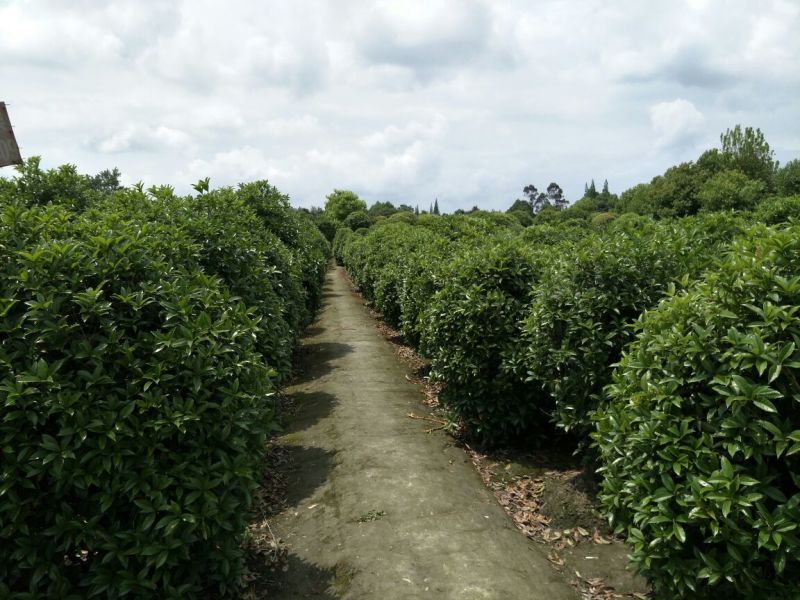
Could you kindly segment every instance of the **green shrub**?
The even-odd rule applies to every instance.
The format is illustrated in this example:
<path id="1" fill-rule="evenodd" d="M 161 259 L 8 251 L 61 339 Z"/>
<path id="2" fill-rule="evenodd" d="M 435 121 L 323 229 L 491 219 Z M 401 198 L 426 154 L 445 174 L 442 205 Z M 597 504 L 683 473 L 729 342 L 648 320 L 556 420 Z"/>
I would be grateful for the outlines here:
<path id="1" fill-rule="evenodd" d="M 473 215 L 467 216 L 468 220 L 483 222 L 484 226 L 495 232 L 500 231 L 514 232 L 516 233 L 520 232 L 525 228 L 520 223 L 518 219 L 511 215 L 502 212 L 490 211 L 481 211 Z M 440 220 L 434 216 L 427 216 L 433 222 Z"/>
<path id="2" fill-rule="evenodd" d="M 255 212 L 265 228 L 273 233 L 289 248 L 294 248 L 298 247 L 301 235 L 296 217 L 297 213 L 290 205 L 288 196 L 284 194 L 265 180 L 262 180 L 239 185 L 236 191 L 236 195 Z"/>
<path id="3" fill-rule="evenodd" d="M 369 228 L 371 224 L 371 219 L 369 215 L 366 211 L 360 210 L 351 213 L 343 220 L 343 225 L 355 231 L 356 229 Z"/>
<path id="4" fill-rule="evenodd" d="M 795 196 L 800 195 L 800 159 L 795 159 L 789 161 L 775 172 L 774 181 L 775 187 L 777 194 L 784 196 Z"/>
<path id="5" fill-rule="evenodd" d="M 416 221 L 416 217 L 413 212 L 405 211 L 399 211 L 387 217 L 387 222 L 412 224 Z"/>
<path id="6" fill-rule="evenodd" d="M 229 187 L 192 197 L 177 197 L 169 190 L 156 190 L 157 196 L 136 190 L 126 190 L 116 194 L 98 206 L 97 210 L 86 215 L 91 220 L 99 221 L 111 215 L 121 219 L 131 218 L 156 224 L 167 219 L 187 234 L 200 248 L 198 262 L 205 272 L 221 278 L 227 287 L 253 309 L 260 320 L 257 342 L 258 348 L 279 379 L 290 373 L 292 353 L 297 332 L 307 322 L 309 313 L 301 280 L 300 263 L 275 234 L 265 228 L 252 209 Z"/>
<path id="7" fill-rule="evenodd" d="M 3 186 L 4 190 L 0 192 L 0 200 L 5 196 L 7 201 L 21 202 L 28 206 L 35 206 L 57 204 L 76 211 L 81 211 L 101 198 L 105 195 L 93 184 L 93 179 L 78 173 L 75 165 L 62 165 L 57 168 L 45 170 L 41 168 L 41 158 L 33 155 L 16 168 L 16 177 Z"/>
<path id="8" fill-rule="evenodd" d="M 556 224 L 561 222 L 564 218 L 564 212 L 552 206 L 545 206 L 534 216 L 534 224 Z"/>
<path id="9" fill-rule="evenodd" d="M 770 225 L 785 223 L 792 219 L 800 219 L 800 194 L 795 196 L 772 198 L 764 201 L 758 206 L 753 215 L 755 220 Z"/>
<path id="10" fill-rule="evenodd" d="M 352 230 L 346 227 L 339 227 L 336 231 L 332 245 L 332 250 L 337 263 L 337 264 L 342 265 L 344 264 L 344 254 L 345 248 L 350 240 L 350 238 L 353 234 Z"/>
<path id="11" fill-rule="evenodd" d="M 764 182 L 752 179 L 737 170 L 723 170 L 710 177 L 700 188 L 697 195 L 701 210 L 708 212 L 735 210 L 751 210 L 761 201 L 766 192 L 766 186 Z"/>
<path id="12" fill-rule="evenodd" d="M 308 216 L 298 211 L 294 211 L 294 215 L 298 222 L 298 245 L 292 249 L 299 258 L 300 281 L 305 292 L 305 304 L 307 311 L 306 318 L 302 325 L 308 325 L 313 318 L 314 312 L 321 306 L 323 282 L 332 253 L 330 245 L 323 235 Z"/>
<path id="13" fill-rule="evenodd" d="M 432 376 L 445 384 L 440 398 L 452 415 L 466 427 L 469 433 L 484 443 L 493 444 L 531 435 L 549 427 L 547 407 L 531 399 L 528 387 L 520 377 L 504 370 L 504 360 L 513 353 L 519 342 L 520 333 L 518 324 L 528 304 L 532 288 L 542 267 L 544 255 L 512 238 L 480 246 L 466 248 L 442 267 L 441 288 L 433 295 L 421 321 L 421 350 L 432 358 Z"/>
<path id="14" fill-rule="evenodd" d="M 534 247 L 556 245 L 565 241 L 575 242 L 587 236 L 589 232 L 585 221 L 575 220 L 571 220 L 566 222 L 558 224 L 551 224 L 547 223 L 534 225 L 525 229 L 520 236 L 520 240 L 525 244 Z"/>
<path id="15" fill-rule="evenodd" d="M 602 389 L 610 380 L 612 368 L 632 334 L 631 325 L 643 311 L 655 306 L 672 281 L 685 276 L 696 277 L 713 262 L 721 247 L 741 231 L 741 220 L 728 215 L 715 215 L 707 217 L 691 217 L 680 221 L 657 223 L 644 219 L 627 219 L 612 223 L 606 233 L 587 237 L 571 250 L 553 256 L 537 287 L 524 324 L 524 347 L 519 350 L 524 356 L 526 377 L 534 389 L 547 389 L 553 397 L 554 419 L 558 426 L 584 439 L 591 429 L 590 415 L 600 401 Z"/>
<path id="16" fill-rule="evenodd" d="M 603 212 L 594 215 L 591 219 L 591 224 L 592 228 L 600 230 L 604 229 L 617 218 L 614 212 Z"/>
<path id="17" fill-rule="evenodd" d="M 268 368 L 256 350 L 257 319 L 218 280 L 200 271 L 199 249 L 186 234 L 172 226 L 121 220 L 115 214 L 104 220 L 78 219 L 57 207 L 25 209 L 18 204 L 4 204 L 0 216 L 0 394 L 4 410 L 0 428 L 0 547 L 0 595 L 33 598 L 100 597 L 192 597 L 210 590 L 229 591 L 237 581 L 240 555 L 239 544 L 272 413 Z"/>
<path id="18" fill-rule="evenodd" d="M 398 301 L 400 309 L 400 330 L 405 340 L 413 346 L 419 348 L 422 324 L 421 320 L 434 295 L 444 282 L 441 273 L 442 268 L 452 259 L 453 253 L 457 251 L 458 244 L 439 235 L 429 234 L 421 236 L 423 240 L 427 237 L 425 242 L 420 241 L 417 248 L 410 250 L 401 264 L 400 279 L 398 286 Z"/>
<path id="19" fill-rule="evenodd" d="M 352 235 L 344 233 L 339 237 L 337 248 L 343 262 L 362 293 L 391 324 L 399 328 L 406 341 L 416 347 L 420 338 L 420 318 L 440 284 L 439 271 L 462 246 L 467 248 L 484 243 L 498 235 L 523 230 L 515 220 L 507 215 L 492 213 L 475 213 L 465 216 L 449 216 L 421 215 L 412 225 L 390 218 L 367 231 L 363 229 Z"/>
<path id="20" fill-rule="evenodd" d="M 626 351 L 608 391 L 612 403 L 598 411 L 596 441 L 603 465 L 602 502 L 618 532 L 626 534 L 634 562 L 650 581 L 659 598 L 747 598 L 796 599 L 800 586 L 800 419 L 798 378 L 800 331 L 800 226 L 779 231 L 757 226 L 733 244 L 720 268 L 688 291 L 665 298 L 657 309 L 644 314 L 637 324 L 638 336 Z"/>
<path id="21" fill-rule="evenodd" d="M 381 318 L 387 323 L 393 327 L 400 327 L 401 323 L 401 309 L 399 301 L 399 286 L 402 285 L 402 266 L 397 264 L 386 264 L 378 273 L 375 283 L 373 293 L 375 307 L 381 314 Z"/>
<path id="22" fill-rule="evenodd" d="M 512 216 L 524 227 L 528 227 L 534 223 L 534 218 L 530 211 L 522 210 L 516 210 L 506 213 Z"/>
<path id="23" fill-rule="evenodd" d="M 330 255 L 330 247 L 322 234 L 308 215 L 291 207 L 288 196 L 280 192 L 267 181 L 263 180 L 240 185 L 236 191 L 236 195 L 243 200 L 245 204 L 253 209 L 267 230 L 275 234 L 286 246 L 296 258 L 300 281 L 306 295 L 306 309 L 301 322 L 305 325 L 310 322 L 313 312 L 321 303 L 323 278 Z"/>

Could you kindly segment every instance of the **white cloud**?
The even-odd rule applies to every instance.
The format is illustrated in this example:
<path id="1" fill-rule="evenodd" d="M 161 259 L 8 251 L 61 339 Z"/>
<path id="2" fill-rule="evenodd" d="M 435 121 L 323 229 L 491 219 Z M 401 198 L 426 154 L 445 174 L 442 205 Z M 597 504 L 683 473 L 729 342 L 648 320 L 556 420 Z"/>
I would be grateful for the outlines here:
<path id="1" fill-rule="evenodd" d="M 655 141 L 658 146 L 671 146 L 687 144 L 695 140 L 696 136 L 701 133 L 705 121 L 704 117 L 691 102 L 684 99 L 680 98 L 670 101 L 657 103 L 649 108 L 652 129 L 655 135 Z"/>
<path id="2" fill-rule="evenodd" d="M 64 15 L 59 19 L 48 19 L 42 15 L 36 15 L 26 10 L 24 4 L 12 3 L 5 6 L 0 6 L 0 53 L 5 61 L 13 61 L 30 66 L 35 65 L 62 68 L 74 68 L 85 62 L 109 62 L 118 57 L 123 44 L 114 34 L 84 21 L 76 15 Z"/>
<path id="3" fill-rule="evenodd" d="M 131 151 L 152 150 L 157 150 L 162 148 L 173 149 L 184 147 L 190 143 L 191 137 L 185 132 L 162 125 L 156 127 L 138 126 L 128 126 L 115 132 L 96 143 L 97 151 L 104 153 L 115 153 Z"/>
<path id="4" fill-rule="evenodd" d="M 210 177 L 215 186 L 234 185 L 238 182 L 261 179 L 273 179 L 278 178 L 282 175 L 281 171 L 272 165 L 268 157 L 260 150 L 251 146 L 246 146 L 227 151 L 216 153 L 209 159 L 195 159 L 188 165 L 188 169 L 178 175 L 184 185 L 190 182 L 194 182 L 205 177 Z"/>
<path id="5" fill-rule="evenodd" d="M 421 74 L 426 74 L 440 67 L 468 64 L 488 50 L 490 41 L 491 13 L 485 4 L 471 0 L 429 0 L 423 3 L 384 1 L 373 3 L 360 23 L 358 43 L 362 54 L 367 61 L 378 64 L 400 65 Z"/>
<path id="6" fill-rule="evenodd" d="M 316 116 L 307 114 L 301 116 L 275 119 L 270 120 L 258 125 L 259 128 L 264 134 L 281 137 L 291 135 L 307 135 L 319 133 L 321 130 L 319 120 Z"/>
<path id="7" fill-rule="evenodd" d="M 442 136 L 446 128 L 446 119 L 441 115 L 437 115 L 434 119 L 427 123 L 413 121 L 403 126 L 390 125 L 379 131 L 371 133 L 361 140 L 361 144 L 366 148 L 379 149 L 395 149 L 399 147 L 406 147 L 418 141 L 438 138 Z"/>
<path id="8" fill-rule="evenodd" d="M 765 70 L 779 77 L 784 77 L 798 81 L 798 58 L 800 54 L 800 38 L 797 27 L 800 22 L 800 4 L 786 1 L 775 3 L 775 10 L 755 16 L 753 25 L 744 51 L 744 55 L 751 66 L 759 70 Z"/>

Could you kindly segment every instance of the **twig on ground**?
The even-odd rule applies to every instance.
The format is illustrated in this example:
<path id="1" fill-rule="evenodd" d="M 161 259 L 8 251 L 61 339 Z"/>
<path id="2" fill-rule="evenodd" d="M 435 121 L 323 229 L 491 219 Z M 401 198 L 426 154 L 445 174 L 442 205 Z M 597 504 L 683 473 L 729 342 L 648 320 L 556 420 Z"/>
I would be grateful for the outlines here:
<path id="1" fill-rule="evenodd" d="M 441 425 L 436 427 L 435 427 L 424 430 L 424 433 L 432 433 L 432 432 L 441 430 L 445 429 L 446 425 Z"/>
<path id="2" fill-rule="evenodd" d="M 436 418 L 427 416 L 423 416 L 417 415 L 412 412 L 410 412 L 405 415 L 409 418 L 419 420 L 424 420 L 432 422 L 439 424 L 444 428 L 448 425 L 448 421 L 446 420 Z"/>

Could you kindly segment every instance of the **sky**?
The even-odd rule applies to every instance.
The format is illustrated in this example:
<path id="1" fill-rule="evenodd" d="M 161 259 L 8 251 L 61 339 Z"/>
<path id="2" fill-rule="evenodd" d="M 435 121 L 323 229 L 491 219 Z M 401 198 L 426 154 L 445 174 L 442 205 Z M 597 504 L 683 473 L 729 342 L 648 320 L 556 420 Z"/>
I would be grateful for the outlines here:
<path id="1" fill-rule="evenodd" d="M 542 189 L 557 181 L 571 202 L 581 197 L 587 180 L 606 181 L 616 194 L 718 144 L 720 133 L 737 124 L 761 128 L 780 162 L 800 157 L 800 0 L 573 0 L 569 1 L 487 0 L 322 1 L 184 0 L 0 0 L 0 101 L 6 101 L 23 156 L 40 155 L 46 167 L 70 162 L 87 174 L 118 166 L 126 183 L 168 184 L 185 194 L 197 180 L 210 176 L 212 188 L 265 178 L 289 195 L 295 206 L 321 206 L 334 188 L 353 190 L 370 203 L 381 200 L 427 207 L 437 197 L 443 212 L 472 207 L 505 210 L 531 183 Z"/>

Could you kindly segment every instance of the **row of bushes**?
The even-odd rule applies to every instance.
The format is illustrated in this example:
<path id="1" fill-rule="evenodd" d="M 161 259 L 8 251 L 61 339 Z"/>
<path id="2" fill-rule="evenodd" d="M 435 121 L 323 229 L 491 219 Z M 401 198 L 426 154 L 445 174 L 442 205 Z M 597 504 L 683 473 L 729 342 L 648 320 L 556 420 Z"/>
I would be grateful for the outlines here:
<path id="1" fill-rule="evenodd" d="M 594 436 L 601 458 L 602 488 L 601 499 L 617 530 L 624 533 L 632 547 L 634 561 L 649 579 L 659 597 L 708 598 L 797 598 L 800 581 L 800 387 L 795 370 L 800 367 L 800 225 L 777 229 L 755 226 L 731 245 L 724 259 L 697 284 L 663 299 L 657 309 L 643 314 L 636 324 L 637 337 L 628 347 L 607 391 L 610 400 L 593 416 L 598 428 Z"/>
<path id="2" fill-rule="evenodd" d="M 312 222 L 289 206 L 288 199 L 265 181 L 181 198 L 168 188 L 98 189 L 95 181 L 67 168 L 44 172 L 31 160 L 14 180 L 0 181 L 0 397 L 4 409 L 0 427 L 0 596 L 25 598 L 136 597 L 184 598 L 232 591 L 237 583 L 241 559 L 240 543 L 252 494 L 259 479 L 265 439 L 275 427 L 274 389 L 290 371 L 292 346 L 318 304 L 329 247 Z"/>
<path id="3" fill-rule="evenodd" d="M 793 266 L 785 244 L 798 229 L 783 231 L 748 224 L 752 217 L 712 214 L 658 222 L 629 214 L 598 227 L 574 223 L 521 228 L 477 215 L 421 219 L 415 224 L 383 224 L 355 232 L 340 229 L 334 250 L 366 297 L 432 361 L 432 375 L 445 382 L 440 400 L 467 432 L 487 444 L 542 443 L 565 431 L 586 447 L 593 442 L 588 457 L 604 467 L 604 505 L 634 546 L 634 559 L 663 597 L 704 597 L 726 592 L 735 597 L 766 585 L 775 597 L 787 597 L 798 578 L 790 574 L 800 549 L 793 532 L 800 521 L 799 502 L 792 455 L 799 420 L 791 390 L 779 387 L 783 403 L 771 421 L 748 404 L 734 425 L 720 405 L 729 397 L 775 400 L 769 379 L 792 381 L 796 358 L 791 329 L 800 302 L 785 295 L 798 284 L 797 261 Z M 657 306 L 665 294 L 678 298 L 722 292 L 721 272 L 728 273 L 727 290 L 748 289 L 750 307 L 735 304 L 745 296 L 727 299 L 701 315 L 717 315 L 742 330 L 733 345 L 749 344 L 750 358 L 727 358 L 720 344 L 689 340 L 693 321 L 670 333 L 659 329 L 678 326 L 655 315 L 675 309 Z M 624 350 L 647 344 L 643 328 L 634 326 L 640 316 L 660 332 L 648 348 L 655 354 L 645 363 Z M 791 198 L 761 208 L 760 218 L 775 223 L 792 212 Z M 783 332 L 782 343 L 750 336 L 766 320 Z M 669 369 L 680 369 L 683 397 L 668 386 L 649 387 L 651 380 L 669 380 Z M 733 467 L 735 483 L 718 481 L 712 471 L 720 468 L 721 450 L 727 450 L 726 474 Z M 752 485 L 748 517 L 733 498 Z M 778 268 L 770 263 L 771 243 L 787 251 Z M 695 504 L 684 500 L 690 488 L 699 486 L 703 492 Z M 752 279 L 733 277 L 744 270 L 743 260 L 748 261 Z M 755 372 L 746 385 L 740 381 L 747 369 Z M 751 237 L 762 241 L 751 246 L 741 241 Z M 742 536 L 731 551 L 728 538 Z M 725 370 L 728 379 L 712 381 Z M 712 336 L 730 334 L 720 327 Z M 716 455 L 716 467 L 705 460 Z M 680 358 L 689 347 L 695 354 Z M 632 392 L 639 384 L 648 392 Z M 717 549 L 705 553 L 704 543 Z"/>
<path id="4" fill-rule="evenodd" d="M 653 308 L 670 284 L 685 277 L 697 277 L 745 225 L 740 218 L 722 214 L 659 222 L 633 215 L 615 221 L 602 230 L 565 226 L 522 227 L 487 215 L 432 217 L 415 224 L 382 224 L 362 233 L 341 229 L 334 247 L 359 287 L 390 324 L 400 328 L 407 340 L 431 358 L 433 376 L 446 383 L 440 398 L 470 434 L 489 444 L 539 440 L 552 434 L 552 424 L 586 439 L 591 414 L 632 331 L 630 326 L 644 309 Z"/>

